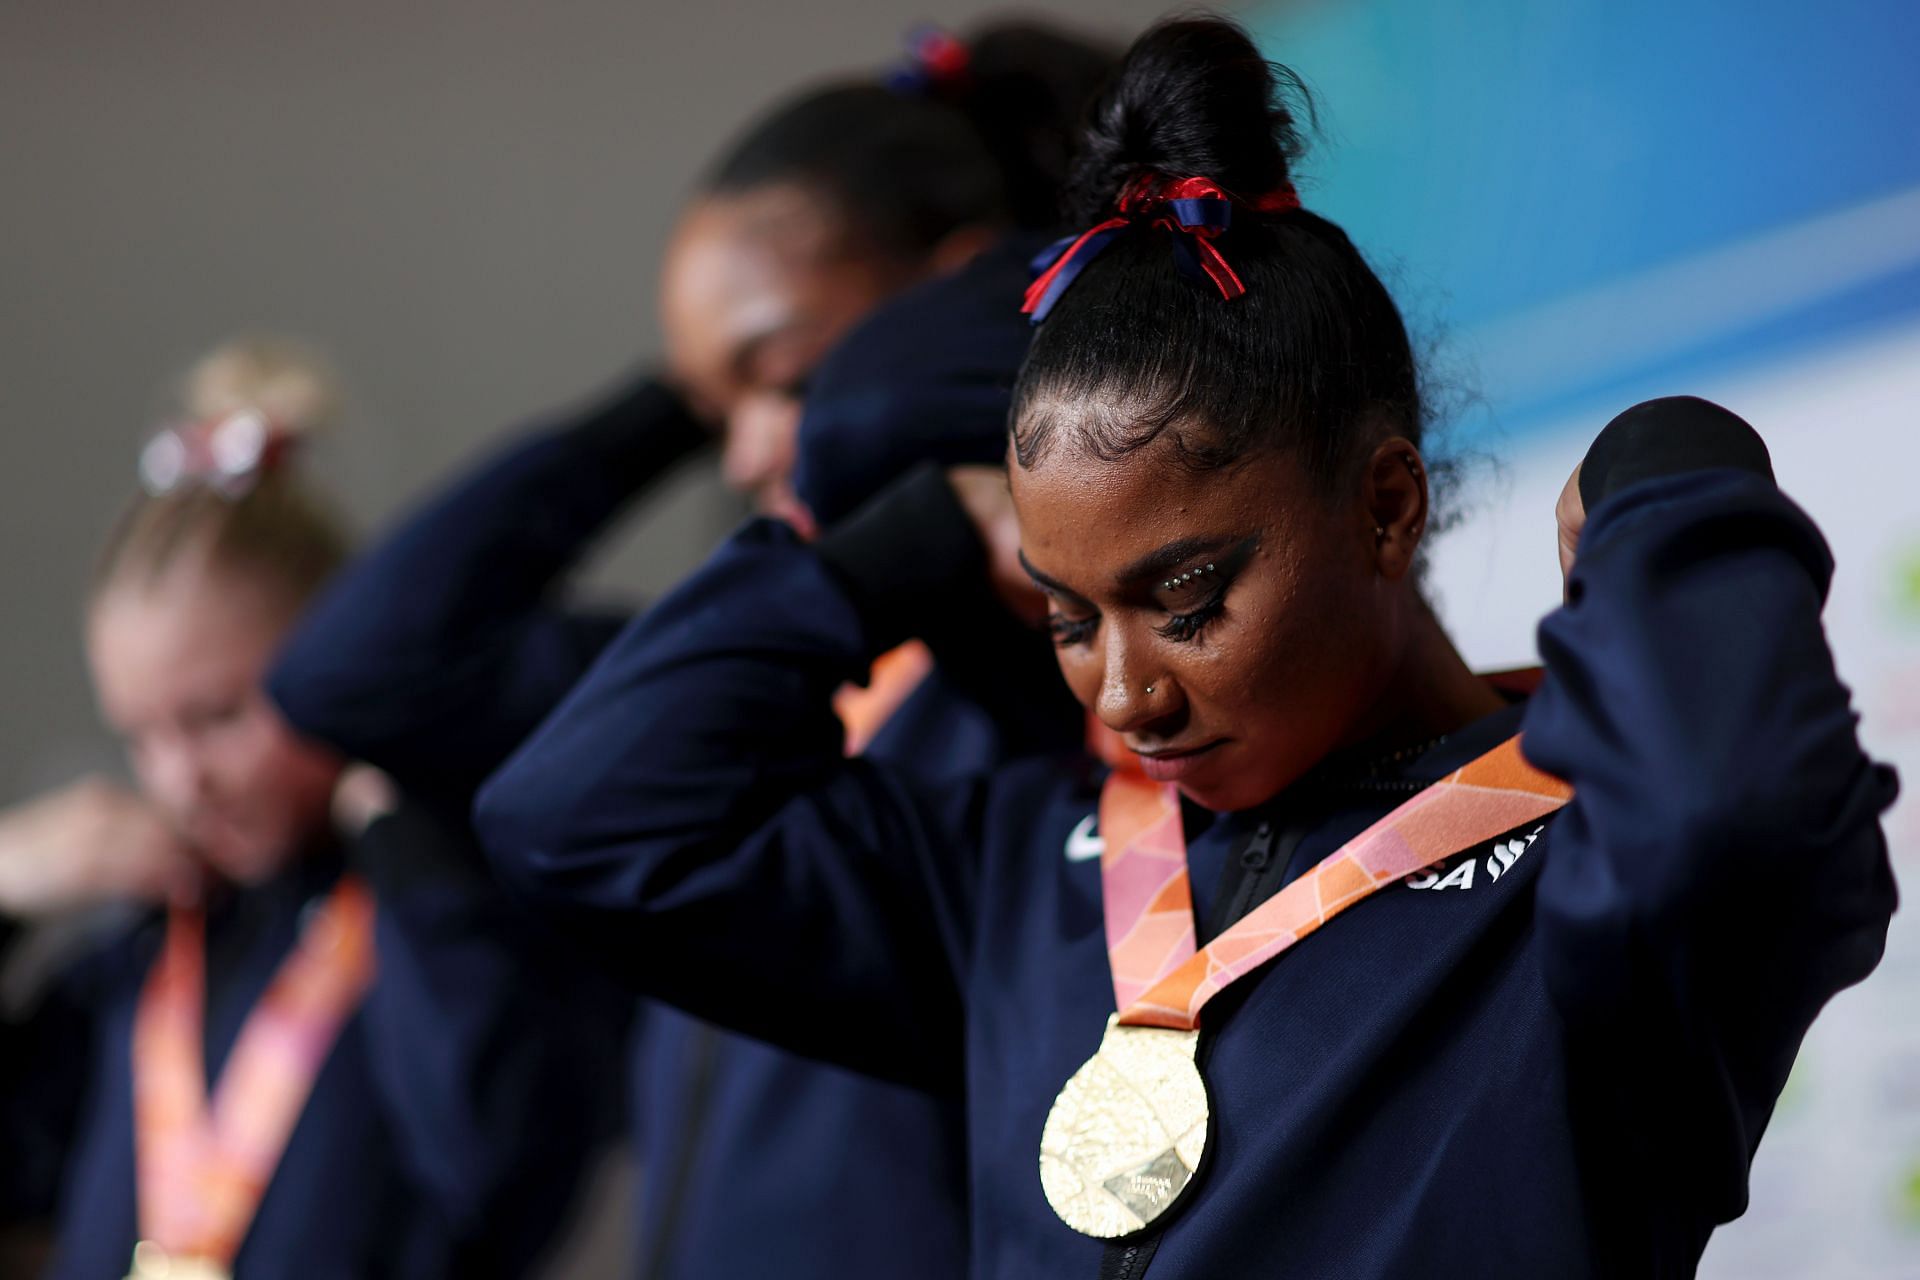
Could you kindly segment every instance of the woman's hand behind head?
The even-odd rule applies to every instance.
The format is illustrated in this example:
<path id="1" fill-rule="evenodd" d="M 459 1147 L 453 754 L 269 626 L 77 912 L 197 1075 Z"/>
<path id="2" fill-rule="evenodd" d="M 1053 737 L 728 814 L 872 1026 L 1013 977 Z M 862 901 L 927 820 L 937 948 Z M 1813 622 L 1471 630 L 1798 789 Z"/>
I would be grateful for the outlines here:
<path id="1" fill-rule="evenodd" d="M 973 523 L 987 554 L 989 581 L 996 595 L 1019 620 L 1037 627 L 1045 624 L 1047 612 L 1046 600 L 1020 562 L 1020 533 L 1008 484 L 1007 472 L 999 467 L 965 466 L 948 469 L 948 481 Z"/>
<path id="2" fill-rule="evenodd" d="M 1577 465 L 1556 502 L 1556 517 L 1559 559 L 1564 581 L 1571 572 L 1586 514 L 1580 487 L 1581 467 Z"/>

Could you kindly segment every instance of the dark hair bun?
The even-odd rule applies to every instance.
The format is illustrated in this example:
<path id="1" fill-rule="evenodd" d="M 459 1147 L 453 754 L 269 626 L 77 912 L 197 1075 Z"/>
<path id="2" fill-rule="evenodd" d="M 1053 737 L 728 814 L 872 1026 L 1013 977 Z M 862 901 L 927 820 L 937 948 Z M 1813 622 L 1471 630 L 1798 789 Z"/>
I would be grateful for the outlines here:
<path id="1" fill-rule="evenodd" d="M 1036 330 L 1016 386 L 1011 417 L 1016 461 L 1034 467 L 1061 438 L 1092 458 L 1115 458 L 1166 438 L 1179 464 L 1199 471 L 1225 466 L 1259 448 L 1292 453 L 1324 484 L 1337 487 L 1360 454 L 1393 431 L 1418 446 L 1423 418 L 1415 363 L 1398 307 L 1344 231 L 1309 210 L 1278 207 L 1270 215 L 1235 217 L 1210 242 L 1241 280 L 1245 292 L 1229 296 L 1177 252 L 1192 246 L 1160 227 L 1160 217 L 1133 218 L 1078 271 Z M 1297 100 L 1310 121 L 1310 100 L 1293 74 L 1264 60 L 1243 28 L 1220 18 L 1187 18 L 1159 24 L 1140 37 L 1099 106 L 1074 180 L 1081 228 L 1109 217 L 1127 184 L 1140 177 L 1209 180 L 1250 204 L 1289 185 L 1301 138 L 1288 103 Z"/>
<path id="2" fill-rule="evenodd" d="M 1113 83 L 1097 103 L 1068 186 L 1068 205 L 1076 222 L 1094 222 L 1111 211 L 1127 182 L 1146 172 L 1178 178 L 1203 175 L 1240 196 L 1254 198 L 1285 184 L 1302 144 L 1287 98 L 1307 99 L 1304 88 L 1291 73 L 1266 61 L 1243 27 L 1223 18 L 1171 19 L 1148 30 L 1130 48 Z"/>
<path id="3" fill-rule="evenodd" d="M 1032 20 L 1004 20 L 983 26 L 967 35 L 968 77 L 956 103 L 977 129 L 1005 175 L 1010 213 L 1016 225 L 1045 229 L 1057 226 L 1061 215 L 1061 194 L 1082 136 L 1091 103 L 1115 73 L 1119 51 L 1101 42 Z"/>
<path id="4" fill-rule="evenodd" d="M 1104 45 L 1043 24 L 1022 21 L 985 26 L 966 40 L 964 73 L 932 79 L 919 91 L 899 93 L 877 82 L 836 83 L 807 90 L 773 108 L 730 146 L 704 184 L 711 193 L 738 193 L 786 181 L 802 184 L 828 199 L 849 222 L 861 227 L 871 246 L 908 260 L 917 259 L 958 227 L 1012 225 L 1053 230 L 1059 223 L 1062 187 L 1090 99 L 1112 72 L 1117 56 Z"/>

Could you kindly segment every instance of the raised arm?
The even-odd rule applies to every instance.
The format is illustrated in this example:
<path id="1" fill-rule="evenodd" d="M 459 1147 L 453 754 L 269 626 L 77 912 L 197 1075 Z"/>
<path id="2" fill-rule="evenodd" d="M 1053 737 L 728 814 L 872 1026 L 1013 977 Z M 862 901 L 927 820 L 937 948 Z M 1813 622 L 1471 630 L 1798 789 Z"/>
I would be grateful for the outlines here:
<path id="1" fill-rule="evenodd" d="M 619 620 L 567 611 L 553 597 L 555 585 L 625 504 L 706 437 L 668 388 L 643 377 L 567 422 L 518 441 L 465 475 L 412 514 L 337 578 L 309 610 L 269 677 L 269 691 L 297 729 L 388 771 L 416 792 L 463 800 L 557 702 L 621 625 Z"/>
<path id="2" fill-rule="evenodd" d="M 757 521 L 620 637 L 582 684 L 480 794 L 475 823 L 502 877 L 569 922 L 569 932 L 592 940 L 629 982 L 705 1017 L 807 1053 L 921 1084 L 952 1085 L 960 1064 L 958 971 L 963 965 L 983 788 L 970 782 L 934 790 L 866 759 L 846 760 L 830 694 L 929 614 L 982 597 L 979 544 L 952 494 L 935 474 L 932 484 L 902 485 L 815 547 L 804 546 L 784 525 Z M 891 522 L 892 538 L 873 539 L 870 521 Z"/>
<path id="3" fill-rule="evenodd" d="M 1540 628 L 1547 678 L 1525 717 L 1523 749 L 1537 765 L 1573 782 L 1577 795 L 1557 822 L 1536 899 L 1547 982 L 1577 1044 L 1574 1106 L 1596 1193 L 1615 1207 L 1611 1238 L 1634 1275 L 1692 1262 L 1636 1255 L 1664 1222 L 1704 1244 L 1707 1230 L 1745 1208 L 1747 1166 L 1810 1022 L 1831 996 L 1868 975 L 1881 957 L 1895 893 L 1879 818 L 1897 792 L 1893 771 L 1866 758 L 1820 622 L 1833 562 L 1817 529 L 1774 485 L 1759 438 L 1732 414 L 1700 400 L 1661 400 L 1635 408 L 1607 429 L 1581 469 L 1579 508 L 1590 508 L 1568 579 L 1568 602 Z"/>

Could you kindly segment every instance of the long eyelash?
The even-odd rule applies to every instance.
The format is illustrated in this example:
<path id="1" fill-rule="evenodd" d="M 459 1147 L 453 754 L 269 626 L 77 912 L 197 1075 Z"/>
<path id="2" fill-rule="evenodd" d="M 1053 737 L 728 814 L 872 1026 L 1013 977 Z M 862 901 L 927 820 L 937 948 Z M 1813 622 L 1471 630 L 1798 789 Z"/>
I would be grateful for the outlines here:
<path id="1" fill-rule="evenodd" d="M 1097 619 L 1071 619 L 1055 615 L 1048 619 L 1048 630 L 1054 644 L 1058 647 L 1069 647 L 1089 641 L 1097 624 Z"/>
<path id="2" fill-rule="evenodd" d="M 1166 622 L 1155 628 L 1156 633 L 1174 642 L 1188 642 L 1196 639 L 1206 626 L 1222 615 L 1229 583 L 1221 583 L 1205 601 L 1191 611 L 1171 615 Z M 1088 642 L 1097 626 L 1098 618 L 1074 619 L 1054 615 L 1048 619 L 1048 630 L 1053 643 L 1058 647 L 1069 647 Z"/>
<path id="3" fill-rule="evenodd" d="M 1177 642 L 1187 642 L 1195 639 L 1207 625 L 1220 616 L 1223 611 L 1226 588 L 1224 584 L 1204 602 L 1189 612 L 1173 615 L 1163 624 L 1155 628 L 1157 634 Z"/>

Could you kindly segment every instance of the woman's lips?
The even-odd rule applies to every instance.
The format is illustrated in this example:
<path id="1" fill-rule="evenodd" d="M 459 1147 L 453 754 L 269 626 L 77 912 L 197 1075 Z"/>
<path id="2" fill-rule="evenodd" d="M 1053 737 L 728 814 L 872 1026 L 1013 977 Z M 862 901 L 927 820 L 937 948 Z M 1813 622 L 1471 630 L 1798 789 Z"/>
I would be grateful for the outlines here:
<path id="1" fill-rule="evenodd" d="M 1151 753 L 1137 753 L 1141 769 L 1149 779 L 1160 782 L 1177 782 L 1189 776 L 1201 767 L 1210 753 L 1225 742 L 1224 738 L 1193 748 L 1164 750 Z"/>

